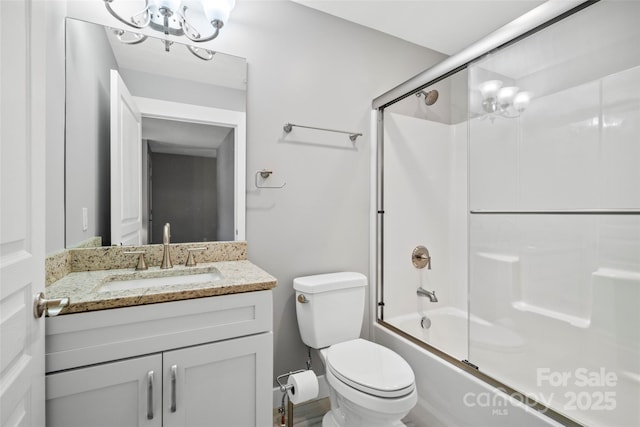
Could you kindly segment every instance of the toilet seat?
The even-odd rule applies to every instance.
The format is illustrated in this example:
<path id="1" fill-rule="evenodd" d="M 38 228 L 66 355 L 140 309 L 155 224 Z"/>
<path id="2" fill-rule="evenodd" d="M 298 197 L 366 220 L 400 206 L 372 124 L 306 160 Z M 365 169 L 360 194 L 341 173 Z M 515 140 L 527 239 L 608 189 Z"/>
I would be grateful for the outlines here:
<path id="1" fill-rule="evenodd" d="M 415 390 L 415 378 L 412 369 L 403 358 L 391 350 L 378 344 L 362 339 L 353 340 L 333 345 L 327 350 L 326 357 L 327 368 L 338 380 L 355 389 L 373 396 L 385 398 L 396 398 L 408 395 Z"/>

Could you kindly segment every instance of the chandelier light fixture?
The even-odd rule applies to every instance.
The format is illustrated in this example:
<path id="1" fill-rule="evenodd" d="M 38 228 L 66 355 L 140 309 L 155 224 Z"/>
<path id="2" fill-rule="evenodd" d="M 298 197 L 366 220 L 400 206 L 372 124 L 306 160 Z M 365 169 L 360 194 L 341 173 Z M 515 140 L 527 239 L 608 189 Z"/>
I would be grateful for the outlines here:
<path id="1" fill-rule="evenodd" d="M 185 36 L 191 41 L 200 43 L 215 39 L 219 34 L 221 29 L 227 21 L 231 12 L 235 5 L 235 0 L 149 0 L 139 1 L 137 10 L 132 10 L 132 3 L 137 3 L 129 0 L 104 0 L 105 6 L 109 13 L 121 22 L 133 28 L 140 29 L 148 27 L 161 32 L 166 36 Z M 131 44 L 141 43 L 145 40 L 146 36 L 122 30 L 115 30 L 116 34 L 121 42 Z M 210 50 L 193 46 L 187 46 L 192 53 L 202 59 L 207 60 L 212 59 L 214 52 Z M 173 42 L 165 38 L 163 41 L 165 49 L 168 52 Z"/>
<path id="2" fill-rule="evenodd" d="M 483 111 L 491 117 L 499 116 L 507 118 L 517 118 L 528 107 L 531 97 L 531 93 L 524 91 L 520 91 L 519 87 L 513 86 L 503 87 L 503 82 L 500 80 L 491 80 L 483 82 L 479 86 L 479 90 L 483 99 L 481 103 Z"/>

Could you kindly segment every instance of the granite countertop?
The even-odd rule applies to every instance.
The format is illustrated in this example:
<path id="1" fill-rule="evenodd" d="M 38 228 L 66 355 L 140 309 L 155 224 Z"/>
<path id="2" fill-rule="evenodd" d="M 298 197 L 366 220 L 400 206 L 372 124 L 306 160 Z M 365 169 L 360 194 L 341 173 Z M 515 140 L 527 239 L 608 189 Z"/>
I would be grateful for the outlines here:
<path id="1" fill-rule="evenodd" d="M 143 271 L 136 271 L 132 268 L 74 272 L 68 274 L 47 287 L 45 293 L 47 299 L 70 298 L 70 304 L 62 310 L 60 314 L 66 314 L 165 302 L 271 289 L 275 287 L 277 282 L 275 278 L 247 260 L 234 260 L 232 261 L 204 262 L 194 267 L 175 266 L 170 269 L 163 270 L 158 267 L 151 267 Z M 140 286 L 119 290 L 105 290 L 105 285 L 116 283 L 118 280 L 133 279 L 158 278 L 168 276 L 181 276 L 185 280 L 180 284 L 153 286 Z M 222 277 L 217 280 L 201 283 L 189 282 L 189 275 L 218 271 Z"/>

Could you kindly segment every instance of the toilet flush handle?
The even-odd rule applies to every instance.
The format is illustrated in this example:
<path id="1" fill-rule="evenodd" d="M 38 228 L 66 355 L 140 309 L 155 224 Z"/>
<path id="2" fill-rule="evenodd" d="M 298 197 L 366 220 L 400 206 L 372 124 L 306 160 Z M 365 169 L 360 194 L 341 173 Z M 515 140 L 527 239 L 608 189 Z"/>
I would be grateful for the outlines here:
<path id="1" fill-rule="evenodd" d="M 297 301 L 300 303 L 309 303 L 309 301 L 305 296 L 304 294 L 299 294 L 297 298 Z"/>

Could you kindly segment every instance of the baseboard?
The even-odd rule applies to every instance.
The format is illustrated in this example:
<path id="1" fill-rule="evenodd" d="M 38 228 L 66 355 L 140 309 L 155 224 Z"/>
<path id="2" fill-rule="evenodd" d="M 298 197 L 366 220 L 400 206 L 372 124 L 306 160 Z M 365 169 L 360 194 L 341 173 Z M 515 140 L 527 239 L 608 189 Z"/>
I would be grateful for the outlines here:
<path id="1" fill-rule="evenodd" d="M 328 384 L 324 375 L 318 376 L 319 389 L 319 393 L 317 399 L 325 398 L 329 396 Z M 273 408 L 278 408 L 282 405 L 282 401 L 283 393 L 279 387 L 273 387 Z"/>

